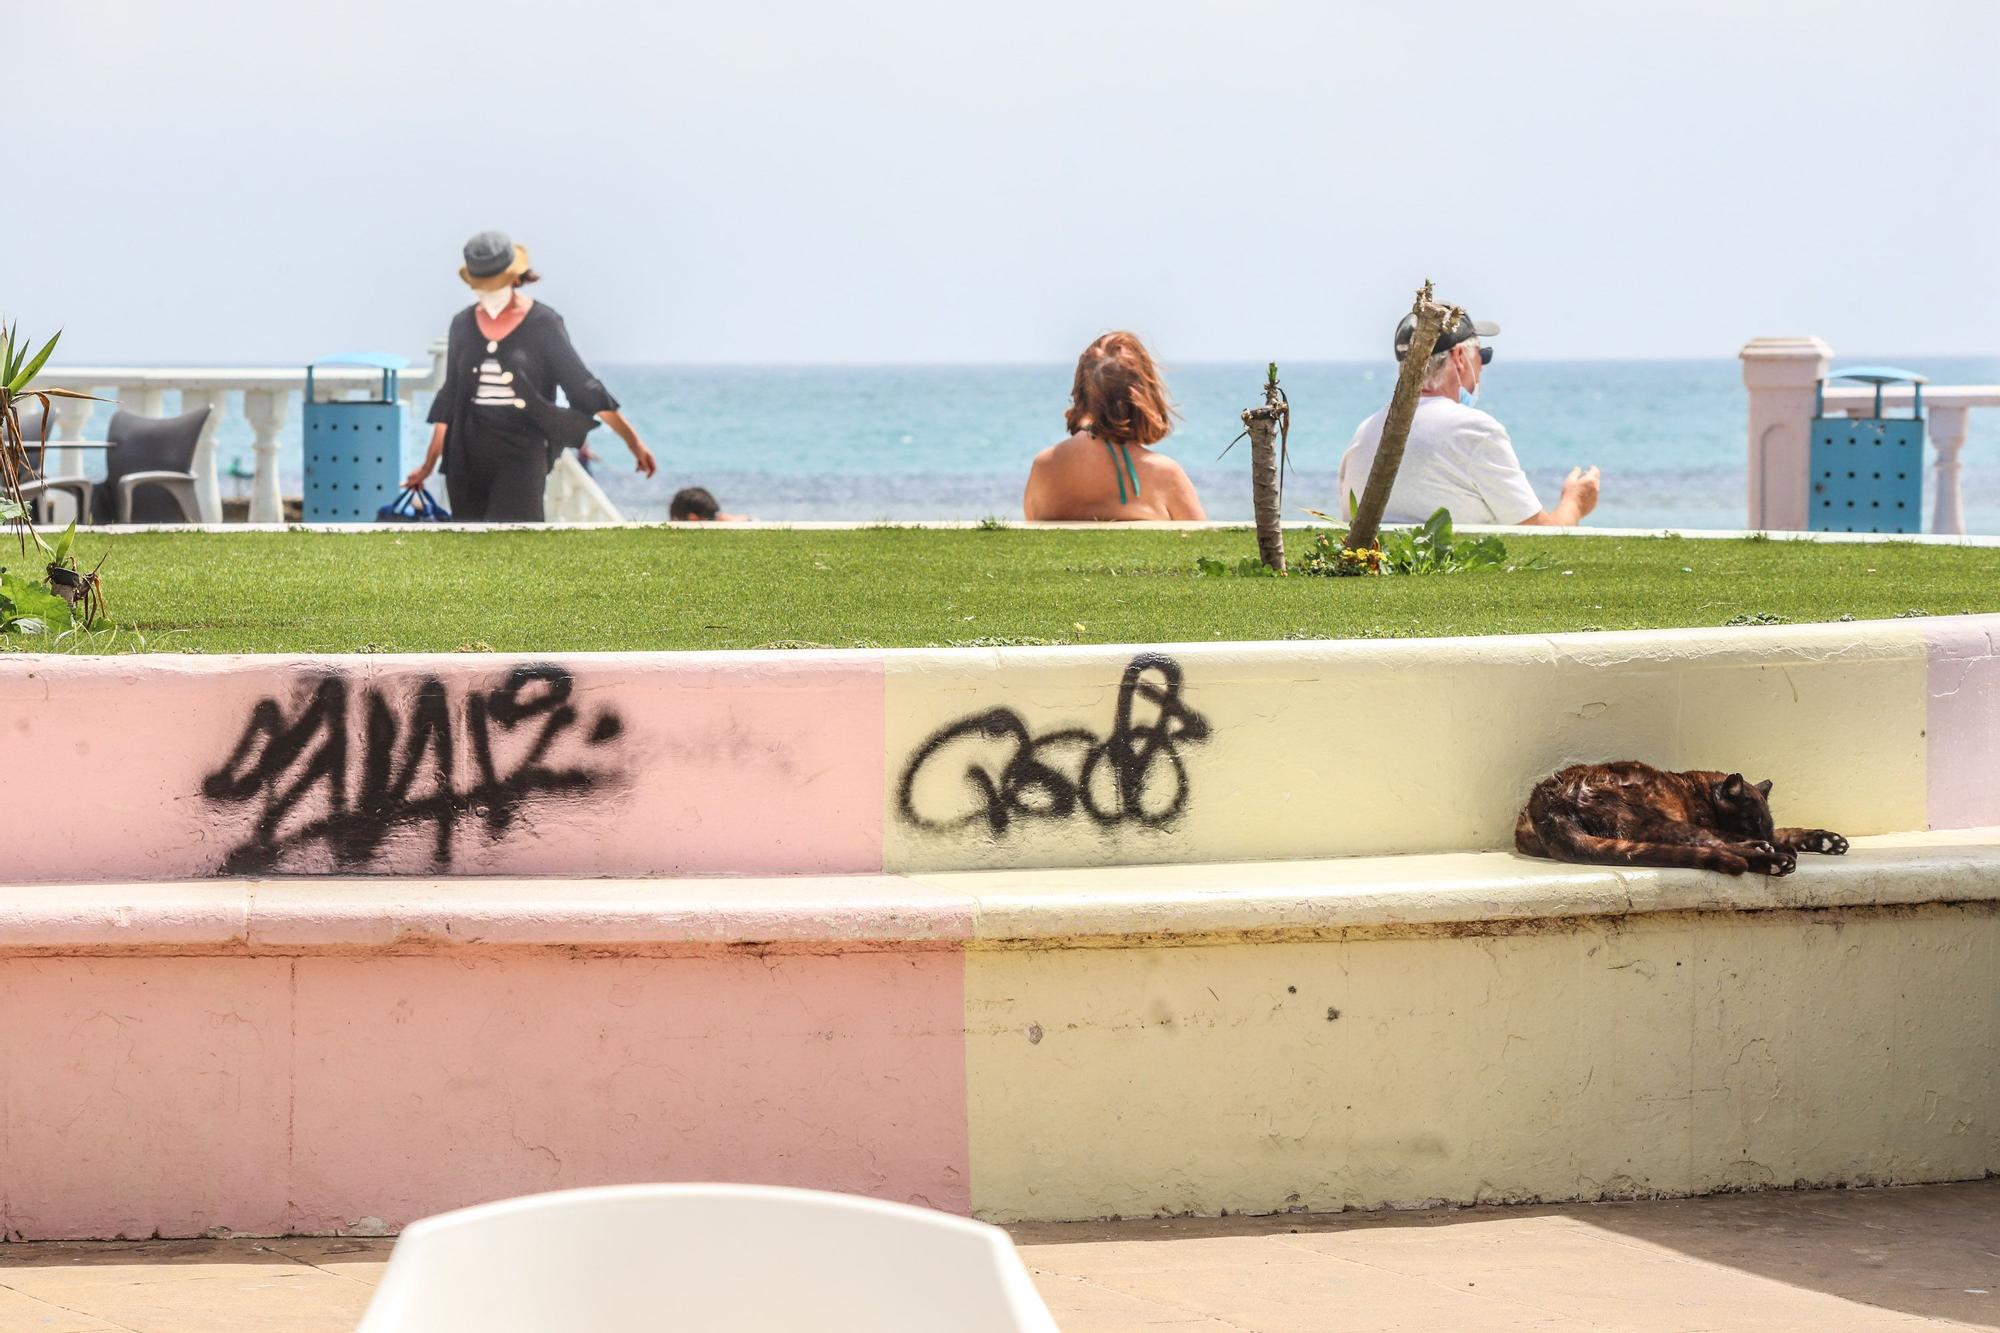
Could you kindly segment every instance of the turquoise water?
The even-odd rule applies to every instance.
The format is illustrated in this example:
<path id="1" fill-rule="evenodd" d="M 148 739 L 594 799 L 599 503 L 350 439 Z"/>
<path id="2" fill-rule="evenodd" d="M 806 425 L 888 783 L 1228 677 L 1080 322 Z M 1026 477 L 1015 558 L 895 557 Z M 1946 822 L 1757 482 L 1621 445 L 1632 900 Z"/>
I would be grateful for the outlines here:
<path id="1" fill-rule="evenodd" d="M 632 518 L 661 517 L 679 486 L 706 485 L 728 510 L 768 519 L 829 519 L 1018 517 L 1021 487 L 1033 453 L 1062 437 L 1071 366 L 821 367 L 601 366 L 599 370 L 662 463 L 652 483 L 634 476 L 622 445 L 604 428 L 591 437 L 604 458 L 597 475 L 621 510 Z M 1618 362 L 1509 362 L 1503 349 L 1485 379 L 1481 405 L 1505 423 L 1544 505 L 1552 505 L 1569 466 L 1597 464 L 1604 474 L 1602 502 L 1590 522 L 1603 526 L 1736 527 L 1745 522 L 1746 400 L 1737 360 Z M 1385 363 L 1291 363 L 1280 368 L 1295 413 L 1287 510 L 1333 507 L 1334 469 L 1358 422 L 1383 404 L 1393 384 Z M 1218 463 L 1217 456 L 1239 430 L 1238 412 L 1260 400 L 1261 364 L 1168 366 L 1168 380 L 1184 420 L 1162 448 L 1187 466 L 1214 518 L 1249 517 L 1248 453 L 1242 446 Z M 2000 533 L 2000 413 L 1974 412 L 1963 480 L 1968 530 Z M 1910 366 L 1939 383 L 2000 384 L 2000 358 L 1886 357 L 1851 359 Z M 290 494 L 299 486 L 298 411 L 294 403 L 280 460 Z M 221 433 L 222 459 L 248 458 L 248 429 L 234 416 Z M 423 428 L 416 422 L 405 450 L 414 459 Z"/>

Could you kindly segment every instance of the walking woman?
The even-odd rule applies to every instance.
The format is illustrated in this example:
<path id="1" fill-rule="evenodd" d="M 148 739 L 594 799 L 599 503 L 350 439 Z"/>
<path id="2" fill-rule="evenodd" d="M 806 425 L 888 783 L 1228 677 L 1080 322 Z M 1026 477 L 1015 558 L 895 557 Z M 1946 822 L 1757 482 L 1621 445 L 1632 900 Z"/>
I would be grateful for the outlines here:
<path id="1" fill-rule="evenodd" d="M 1151 355 L 1135 334 L 1114 331 L 1097 338 L 1078 360 L 1066 423 L 1071 437 L 1041 452 L 1032 464 L 1023 500 L 1024 517 L 1030 521 L 1202 520 L 1205 516 L 1194 486 L 1179 464 L 1152 449 L 1170 433 L 1174 411 Z"/>
<path id="2" fill-rule="evenodd" d="M 434 470 L 444 473 L 452 517 L 471 521 L 543 522 L 546 478 L 564 448 L 578 448 L 600 420 L 611 427 L 631 449 L 638 472 L 649 478 L 656 472 L 656 461 L 618 410 L 619 403 L 577 356 L 559 313 L 523 294 L 520 288 L 538 280 L 526 250 L 501 233 L 488 230 L 467 241 L 459 275 L 476 294 L 476 302 L 456 316 L 450 326 L 445 378 L 428 415 L 435 428 L 424 462 L 405 480 L 408 487 L 422 487 Z M 567 406 L 554 402 L 560 388 Z"/>

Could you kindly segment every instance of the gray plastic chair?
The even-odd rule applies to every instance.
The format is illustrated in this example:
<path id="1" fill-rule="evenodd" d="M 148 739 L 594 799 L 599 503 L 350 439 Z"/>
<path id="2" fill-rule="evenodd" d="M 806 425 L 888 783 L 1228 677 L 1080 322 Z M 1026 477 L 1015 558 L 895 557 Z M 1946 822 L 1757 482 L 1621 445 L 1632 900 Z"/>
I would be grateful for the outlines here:
<path id="1" fill-rule="evenodd" d="M 80 477 L 38 478 L 21 483 L 21 497 L 33 504 L 37 523 L 47 525 L 54 522 L 49 502 L 55 495 L 67 493 L 75 497 L 80 524 L 89 524 L 91 517 L 93 484 L 89 479 Z"/>
<path id="2" fill-rule="evenodd" d="M 162 490 L 173 500 L 181 522 L 200 522 L 200 511 L 191 467 L 210 410 L 205 407 L 175 417 L 152 418 L 121 410 L 113 415 L 106 438 L 113 447 L 108 460 L 106 483 L 115 497 L 115 520 L 122 524 L 135 522 L 135 502 L 148 486 Z M 156 502 L 148 513 L 138 515 L 139 522 L 177 522 Z"/>
<path id="3" fill-rule="evenodd" d="M 122 524 L 131 524 L 134 502 L 134 492 L 145 485 L 157 486 L 166 491 L 178 503 L 185 521 L 189 523 L 200 522 L 200 515 L 193 474 L 185 472 L 155 470 L 128 474 L 117 479 L 118 521 Z M 83 501 L 88 504 L 88 482 Z"/>
<path id="4" fill-rule="evenodd" d="M 91 522 L 93 483 L 86 478 L 36 476 L 21 483 L 21 497 L 31 503 L 36 523 L 47 525 L 54 521 L 50 501 L 58 495 L 69 494 L 75 497 L 79 522 L 85 524 Z M 22 440 L 32 463 L 41 457 L 45 442 L 43 438 L 44 425 L 40 409 L 25 409 L 17 411 Z"/>

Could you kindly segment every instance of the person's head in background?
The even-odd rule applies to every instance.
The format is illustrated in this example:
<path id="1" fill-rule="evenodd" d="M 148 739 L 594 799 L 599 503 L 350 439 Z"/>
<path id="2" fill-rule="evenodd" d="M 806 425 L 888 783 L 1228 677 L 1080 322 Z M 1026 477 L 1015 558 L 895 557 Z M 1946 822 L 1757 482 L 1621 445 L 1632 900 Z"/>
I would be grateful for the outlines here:
<path id="1" fill-rule="evenodd" d="M 1153 358 L 1135 334 L 1119 331 L 1101 335 L 1084 350 L 1077 364 L 1066 423 L 1072 435 L 1087 433 L 1109 445 L 1150 446 L 1165 438 L 1171 431 L 1174 411 Z"/>
<path id="2" fill-rule="evenodd" d="M 1481 345 L 1480 338 L 1498 335 L 1499 326 L 1485 322 L 1476 322 L 1462 315 L 1452 328 L 1444 330 L 1426 366 L 1420 391 L 1425 395 L 1461 401 L 1476 398 L 1485 366 L 1490 364 L 1493 356 L 1492 348 Z M 1398 362 L 1404 358 L 1413 335 L 1415 321 L 1413 315 L 1405 315 L 1395 333 L 1395 352 Z"/>
<path id="3" fill-rule="evenodd" d="M 721 512 L 717 501 L 707 489 L 700 487 L 688 487 L 680 490 L 671 499 L 669 509 L 670 521 L 741 521 L 743 516 Z"/>

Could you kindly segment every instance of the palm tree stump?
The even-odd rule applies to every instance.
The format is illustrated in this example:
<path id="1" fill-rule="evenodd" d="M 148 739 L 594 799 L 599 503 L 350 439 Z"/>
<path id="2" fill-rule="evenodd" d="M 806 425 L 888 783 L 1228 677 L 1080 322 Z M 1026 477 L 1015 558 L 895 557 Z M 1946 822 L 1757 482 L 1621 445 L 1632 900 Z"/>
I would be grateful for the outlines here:
<path id="1" fill-rule="evenodd" d="M 1416 319 L 1411 342 L 1403 358 L 1378 449 L 1351 523 L 1345 547 L 1360 558 L 1342 564 L 1356 566 L 1356 572 L 1373 565 L 1365 555 L 1377 547 L 1380 523 L 1401 464 L 1429 360 L 1444 329 L 1457 323 L 1463 312 L 1457 307 L 1443 307 L 1433 299 L 1433 284 L 1427 279 L 1417 294 L 1412 311 Z"/>
<path id="2" fill-rule="evenodd" d="M 1259 555 L 1264 564 L 1276 573 L 1285 573 L 1287 568 L 1281 522 L 1284 454 L 1288 451 L 1289 406 L 1278 380 L 1275 362 L 1269 364 L 1264 405 L 1244 410 L 1241 415 L 1250 444 L 1255 522 Z"/>

